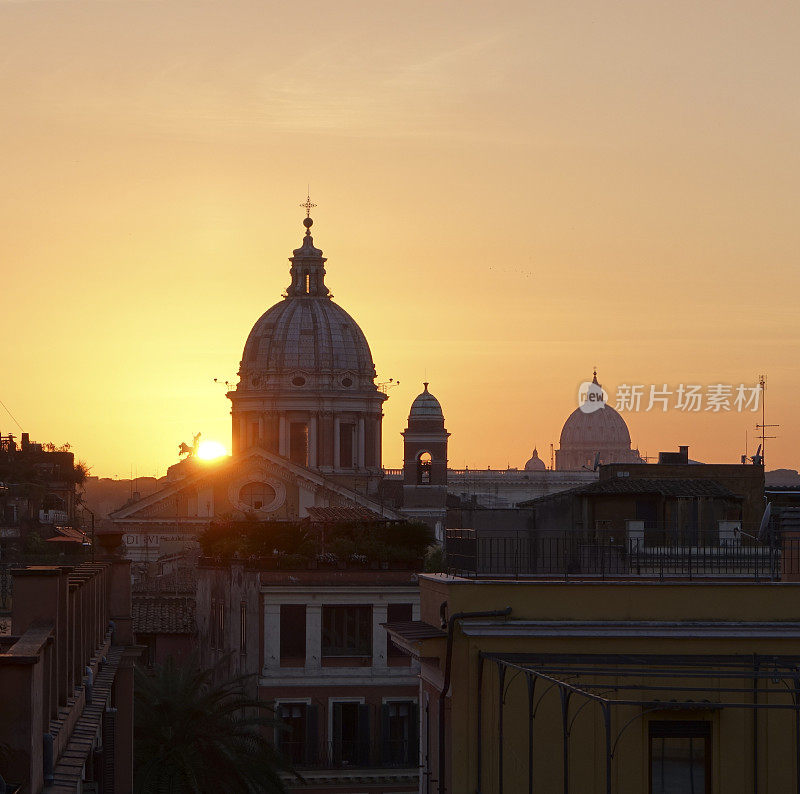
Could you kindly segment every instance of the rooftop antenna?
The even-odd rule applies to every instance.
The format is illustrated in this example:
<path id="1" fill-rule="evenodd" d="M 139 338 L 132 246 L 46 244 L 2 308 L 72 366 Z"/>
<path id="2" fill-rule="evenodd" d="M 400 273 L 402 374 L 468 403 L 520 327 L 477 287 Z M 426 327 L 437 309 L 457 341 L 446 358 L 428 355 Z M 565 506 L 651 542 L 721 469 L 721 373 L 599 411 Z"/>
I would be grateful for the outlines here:
<path id="1" fill-rule="evenodd" d="M 400 385 L 400 381 L 389 377 L 388 381 L 382 382 L 378 382 L 377 385 L 378 390 L 385 394 L 388 394 L 388 391 L 393 388 Z"/>
<path id="2" fill-rule="evenodd" d="M 235 388 L 235 384 L 227 380 L 223 381 L 215 377 L 213 378 L 213 382 L 219 385 L 224 385 L 229 392 Z"/>
<path id="3" fill-rule="evenodd" d="M 550 446 L 550 469 L 553 470 L 555 469 L 554 462 L 554 445 L 551 441 Z"/>
<path id="4" fill-rule="evenodd" d="M 762 420 L 760 424 L 756 424 L 756 430 L 760 430 L 761 443 L 758 451 L 752 460 L 756 463 L 755 458 L 760 458 L 759 463 L 764 464 L 765 460 L 766 440 L 778 438 L 776 435 L 767 435 L 767 428 L 778 428 L 780 424 L 770 424 L 766 423 L 765 408 L 765 400 L 766 378 L 763 373 L 759 379 L 759 383 L 761 398 Z"/>

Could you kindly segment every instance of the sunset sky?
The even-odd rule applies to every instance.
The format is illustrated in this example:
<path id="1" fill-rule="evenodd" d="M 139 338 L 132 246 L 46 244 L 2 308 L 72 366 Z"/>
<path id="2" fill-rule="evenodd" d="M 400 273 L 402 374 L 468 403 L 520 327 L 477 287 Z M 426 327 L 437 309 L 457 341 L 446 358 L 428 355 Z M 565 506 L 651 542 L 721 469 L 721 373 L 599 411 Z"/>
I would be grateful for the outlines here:
<path id="1" fill-rule="evenodd" d="M 0 398 L 35 441 L 69 442 L 99 476 L 162 475 L 194 432 L 230 444 L 230 404 L 213 378 L 233 381 L 250 327 L 288 285 L 288 257 L 300 241 L 307 184 L 315 204 L 314 240 L 327 256 L 328 285 L 369 339 L 380 380 L 400 379 L 385 407 L 384 465 L 399 467 L 408 408 L 426 378 L 445 409 L 452 467 L 522 466 L 536 444 L 545 460 L 593 367 L 612 396 L 619 384 L 754 384 L 767 373 L 768 421 L 781 424 L 768 448 L 767 468 L 799 468 L 800 246 L 800 3 L 668 0 L 500 2 L 312 2 L 141 0 L 0 0 L 0 112 L 3 377 Z M 668 411 L 626 414 L 634 444 L 649 455 L 689 443 L 691 458 L 736 463 L 761 414 Z M 2 434 L 20 430 L 0 408 Z"/>

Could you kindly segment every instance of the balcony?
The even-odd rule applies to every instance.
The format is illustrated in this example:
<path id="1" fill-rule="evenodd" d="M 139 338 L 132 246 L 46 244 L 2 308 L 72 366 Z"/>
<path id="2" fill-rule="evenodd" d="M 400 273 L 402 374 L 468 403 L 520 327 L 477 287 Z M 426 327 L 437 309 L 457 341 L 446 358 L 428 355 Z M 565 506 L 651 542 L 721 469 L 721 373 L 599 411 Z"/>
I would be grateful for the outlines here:
<path id="1" fill-rule="evenodd" d="M 409 740 L 396 740 L 363 742 L 356 740 L 335 740 L 316 747 L 310 747 L 303 741 L 281 741 L 278 748 L 291 764 L 300 771 L 318 769 L 322 770 L 391 769 L 418 769 L 418 742 Z"/>
<path id="2" fill-rule="evenodd" d="M 39 510 L 39 521 L 41 524 L 52 525 L 54 524 L 59 525 L 67 524 L 69 520 L 69 516 L 67 512 L 63 510 L 51 509 Z"/>

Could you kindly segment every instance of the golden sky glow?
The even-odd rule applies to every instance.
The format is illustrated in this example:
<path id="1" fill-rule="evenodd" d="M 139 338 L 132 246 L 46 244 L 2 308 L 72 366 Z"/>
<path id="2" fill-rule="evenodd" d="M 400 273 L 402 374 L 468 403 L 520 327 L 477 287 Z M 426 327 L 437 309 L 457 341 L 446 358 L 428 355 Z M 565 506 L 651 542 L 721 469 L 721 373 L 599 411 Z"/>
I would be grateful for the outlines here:
<path id="1" fill-rule="evenodd" d="M 0 97 L 3 384 L 0 397 L 37 441 L 69 442 L 100 476 L 162 474 L 194 432 L 230 444 L 229 404 L 214 378 L 234 380 L 248 329 L 288 284 L 288 257 L 299 242 L 307 182 L 315 203 L 315 241 L 328 258 L 328 285 L 366 332 L 381 380 L 400 379 L 385 407 L 384 464 L 401 465 L 401 430 L 423 379 L 444 405 L 452 466 L 522 466 L 536 443 L 544 460 L 594 363 L 612 395 L 618 384 L 755 383 L 760 372 L 768 374 L 768 420 L 782 425 L 768 448 L 767 467 L 797 467 L 800 255 L 800 68 L 800 4 L 747 1 L 503 2 L 310 2 L 142 0 L 0 0 Z M 685 443 L 699 460 L 736 462 L 757 419 L 754 415 L 671 412 L 628 415 L 633 442 L 650 455 Z M 2 432 L 19 430 L 2 412 Z"/>

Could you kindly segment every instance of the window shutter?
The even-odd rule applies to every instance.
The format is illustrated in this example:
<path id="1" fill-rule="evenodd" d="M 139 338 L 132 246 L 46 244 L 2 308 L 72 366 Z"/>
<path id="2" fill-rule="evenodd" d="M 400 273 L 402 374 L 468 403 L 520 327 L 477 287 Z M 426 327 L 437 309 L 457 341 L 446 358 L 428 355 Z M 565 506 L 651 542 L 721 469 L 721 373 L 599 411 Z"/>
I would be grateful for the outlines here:
<path id="1" fill-rule="evenodd" d="M 329 747 L 329 753 L 333 760 L 337 763 L 341 762 L 342 744 L 342 704 L 334 701 L 333 706 L 332 726 L 333 735 L 328 737 Z"/>
<path id="2" fill-rule="evenodd" d="M 407 760 L 410 766 L 418 767 L 419 763 L 419 750 L 420 720 L 419 707 L 417 703 L 412 703 L 410 706 L 410 719 L 408 749 L 408 756 Z"/>
<path id="3" fill-rule="evenodd" d="M 358 757 L 359 763 L 365 765 L 369 764 L 370 760 L 370 720 L 369 705 L 361 703 L 358 707 L 358 736 L 359 742 L 358 751 L 359 749 Z"/>
<path id="4" fill-rule="evenodd" d="M 387 764 L 391 763 L 391 751 L 389 731 L 389 704 L 385 703 L 381 707 L 381 731 L 382 753 L 382 763 Z"/>
<path id="5" fill-rule="evenodd" d="M 103 762 L 102 791 L 106 794 L 114 794 L 115 790 L 115 760 L 116 730 L 116 708 L 107 708 L 103 714 L 102 719 L 103 749 Z"/>
<path id="6" fill-rule="evenodd" d="M 305 759 L 306 763 L 315 764 L 318 758 L 319 732 L 319 707 L 316 705 L 308 705 L 306 709 L 306 728 Z"/>

